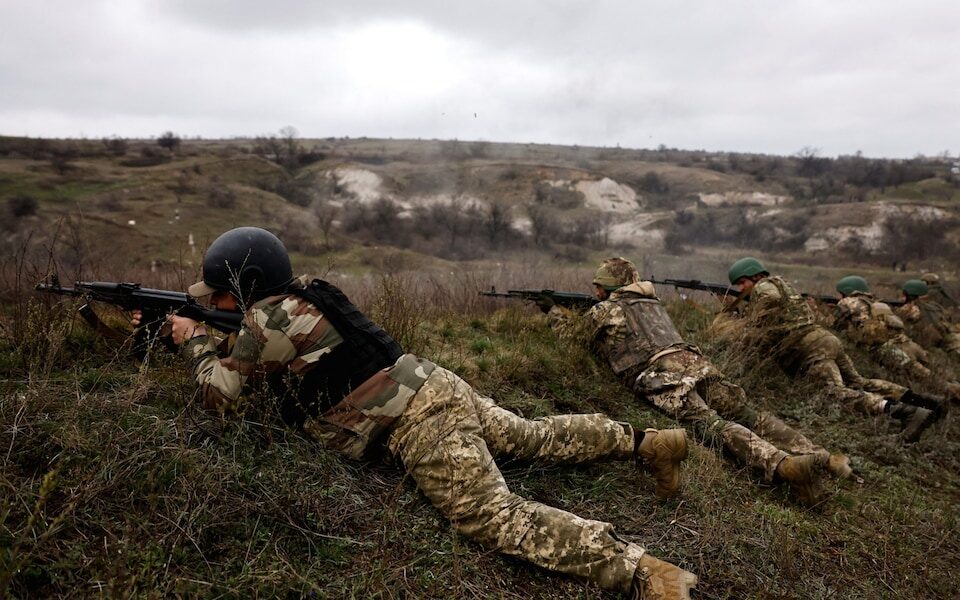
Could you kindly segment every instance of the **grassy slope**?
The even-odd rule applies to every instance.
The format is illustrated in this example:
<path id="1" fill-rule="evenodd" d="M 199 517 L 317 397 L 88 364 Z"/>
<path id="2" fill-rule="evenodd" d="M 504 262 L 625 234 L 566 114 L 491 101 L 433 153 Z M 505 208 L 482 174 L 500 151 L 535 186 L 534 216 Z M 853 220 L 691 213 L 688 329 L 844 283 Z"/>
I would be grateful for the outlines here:
<path id="1" fill-rule="evenodd" d="M 268 411 L 253 406 L 242 421 L 221 422 L 190 404 L 190 387 L 176 361 L 164 356 L 140 371 L 57 309 L 36 306 L 15 323 L 0 347 L 0 447 L 3 457 L 0 503 L 0 587 L 17 596 L 228 596 L 584 598 L 603 596 L 597 590 L 496 555 L 457 536 L 394 466 L 352 464 L 281 428 Z M 960 470 L 957 418 L 951 417 L 923 442 L 909 449 L 896 445 L 885 421 L 858 418 L 822 403 L 812 389 L 790 383 L 768 365 L 748 370 L 721 348 L 706 347 L 719 364 L 745 382 L 759 403 L 775 409 L 827 447 L 852 454 L 865 483 L 841 483 L 825 506 L 810 511 L 794 504 L 781 487 L 768 487 L 711 450 L 696 448 L 687 462 L 685 490 L 678 500 L 657 502 L 649 479 L 629 464 L 600 464 L 575 468 L 502 462 L 506 478 L 518 493 L 589 517 L 613 521 L 620 534 L 701 575 L 701 598 L 951 598 L 960 592 L 953 568 L 960 554 L 956 533 Z M 670 420 L 634 402 L 584 351 L 560 345 L 534 310 L 481 302 L 461 289 L 425 286 L 416 280 L 388 278 L 360 294 L 361 302 L 411 348 L 463 374 L 480 390 L 528 417 L 565 412 L 604 412 L 643 426 L 670 427 Z M 669 308 L 687 338 L 700 342 L 710 309 L 675 301 Z"/>

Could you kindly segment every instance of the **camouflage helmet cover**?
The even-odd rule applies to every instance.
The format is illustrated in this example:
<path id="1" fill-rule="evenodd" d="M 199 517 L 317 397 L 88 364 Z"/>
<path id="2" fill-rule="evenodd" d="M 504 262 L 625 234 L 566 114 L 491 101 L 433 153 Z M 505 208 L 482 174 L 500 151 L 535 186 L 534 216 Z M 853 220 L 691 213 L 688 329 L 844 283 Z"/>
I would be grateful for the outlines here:
<path id="1" fill-rule="evenodd" d="M 639 281 L 639 274 L 632 262 L 622 257 L 616 257 L 604 260 L 598 268 L 593 279 L 593 283 L 602 287 L 608 291 L 612 291 Z"/>
<path id="2" fill-rule="evenodd" d="M 923 281 L 918 279 L 913 279 L 905 282 L 902 287 L 902 291 L 909 296 L 918 297 L 926 295 L 929 292 L 927 284 Z"/>
<path id="3" fill-rule="evenodd" d="M 934 285 L 938 284 L 940 279 L 937 273 L 929 272 L 923 274 L 921 278 L 922 281 L 929 285 Z"/>
<path id="4" fill-rule="evenodd" d="M 728 275 L 729 280 L 731 284 L 735 284 L 740 279 L 744 277 L 749 277 L 768 272 L 762 262 L 755 258 L 751 257 L 745 257 L 736 261 L 730 268 Z"/>
<path id="5" fill-rule="evenodd" d="M 851 275 L 852 276 L 847 276 L 839 280 L 836 286 L 836 290 L 841 294 L 848 296 L 855 292 L 869 293 L 869 288 L 867 280 L 861 276 Z"/>

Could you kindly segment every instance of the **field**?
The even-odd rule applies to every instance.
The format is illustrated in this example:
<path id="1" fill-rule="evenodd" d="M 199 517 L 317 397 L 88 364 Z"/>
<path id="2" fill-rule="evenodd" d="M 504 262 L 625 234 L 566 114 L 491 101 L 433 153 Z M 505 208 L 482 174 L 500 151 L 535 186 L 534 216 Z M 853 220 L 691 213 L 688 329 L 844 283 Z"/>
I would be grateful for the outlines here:
<path id="1" fill-rule="evenodd" d="M 678 256 L 658 242 L 588 246 L 565 242 L 477 244 L 470 258 L 459 257 L 415 234 L 403 248 L 339 222 L 324 236 L 315 197 L 305 207 L 263 187 L 267 176 L 302 178 L 337 164 L 365 165 L 380 173 L 394 194 L 424 184 L 422 165 L 449 159 L 472 166 L 461 180 L 468 192 L 493 182 L 522 209 L 521 174 L 550 168 L 544 179 L 574 178 L 574 171 L 626 180 L 655 170 L 683 193 L 746 191 L 791 195 L 786 179 L 761 181 L 724 165 L 685 166 L 650 155 L 638 162 L 617 150 L 477 146 L 369 140 L 318 143 L 321 161 L 293 169 L 236 149 L 237 143 L 189 144 L 154 166 L 122 166 L 119 161 L 141 159 L 132 147 L 123 158 L 71 158 L 72 169 L 60 175 L 47 158 L 8 157 L 0 161 L 0 196 L 34 198 L 36 208 L 7 223 L 0 312 L 0 597 L 607 598 L 591 586 L 504 558 L 457 535 L 394 463 L 351 463 L 282 426 L 265 398 L 256 398 L 239 419 L 222 420 L 194 404 L 192 385 L 178 357 L 157 351 L 143 364 L 131 360 L 126 349 L 98 336 L 74 315 L 75 304 L 32 293 L 31 286 L 55 269 L 66 282 L 74 277 L 132 280 L 177 290 L 196 279 L 201 250 L 214 235 L 234 225 L 259 224 L 299 237 L 298 223 L 310 222 L 294 253 L 295 269 L 327 276 L 411 350 L 455 371 L 502 405 L 527 417 L 574 412 L 602 412 L 640 426 L 673 427 L 672 420 L 633 399 L 585 349 L 560 343 L 536 307 L 479 297 L 481 288 L 533 287 L 587 291 L 592 268 L 603 255 L 624 253 L 647 275 L 723 281 L 731 259 L 754 251 L 809 291 L 829 292 L 835 279 L 853 270 L 867 274 L 882 296 L 893 297 L 896 283 L 924 268 L 938 268 L 950 283 L 958 264 L 936 254 L 911 260 L 908 274 L 895 271 L 879 256 L 757 248 L 728 239 L 696 245 Z M 718 345 L 704 333 L 718 306 L 706 296 L 683 300 L 670 288 L 660 289 L 679 331 L 747 390 L 758 406 L 769 408 L 828 449 L 851 455 L 858 479 L 832 484 L 830 498 L 813 509 L 795 504 L 783 486 L 765 484 L 714 449 L 696 445 L 685 464 L 683 493 L 671 501 L 656 500 L 651 479 L 631 463 L 602 463 L 578 467 L 504 462 L 500 465 L 513 490 L 527 497 L 616 525 L 618 534 L 699 575 L 699 599 L 957 598 L 960 594 L 955 568 L 960 560 L 960 424 L 952 413 L 914 446 L 902 446 L 888 420 L 861 418 L 825 401 L 817 388 L 786 379 L 771 362 Z M 956 210 L 953 189 L 930 183 L 903 183 L 912 193 L 872 197 L 864 202 L 934 206 L 952 215 Z M 344 190 L 325 196 L 323 174 L 309 188 L 342 210 Z M 884 375 L 867 355 L 851 350 L 856 364 L 866 375 Z M 480 177 L 494 163 L 519 175 Z M 117 325 L 125 318 L 99 307 Z M 726 209 L 699 206 L 702 215 Z M 673 212 L 673 205 L 640 209 Z M 647 193 L 651 203 L 669 200 Z M 952 244 L 952 224 L 943 235 Z"/>

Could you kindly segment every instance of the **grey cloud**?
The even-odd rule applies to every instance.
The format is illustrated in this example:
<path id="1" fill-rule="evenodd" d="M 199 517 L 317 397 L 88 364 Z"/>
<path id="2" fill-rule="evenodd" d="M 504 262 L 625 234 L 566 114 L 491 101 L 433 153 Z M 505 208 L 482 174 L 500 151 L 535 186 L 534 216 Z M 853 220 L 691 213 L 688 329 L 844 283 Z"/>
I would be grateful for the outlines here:
<path id="1" fill-rule="evenodd" d="M 646 146 L 662 143 L 685 147 L 790 153 L 807 144 L 835 153 L 856 151 L 901 156 L 959 148 L 960 104 L 954 98 L 960 82 L 955 56 L 960 56 L 960 11 L 954 3 L 922 0 L 914 3 L 799 0 L 720 2 L 684 0 L 669 2 L 594 1 L 493 2 L 346 2 L 223 0 L 96 0 L 83 3 L 39 0 L 29 3 L 4 3 L 5 33 L 0 39 L 0 132 L 62 135 L 149 134 L 172 128 L 203 135 L 256 134 L 292 123 L 305 135 L 379 135 Z M 375 35 L 399 31 L 392 46 L 376 47 Z"/>

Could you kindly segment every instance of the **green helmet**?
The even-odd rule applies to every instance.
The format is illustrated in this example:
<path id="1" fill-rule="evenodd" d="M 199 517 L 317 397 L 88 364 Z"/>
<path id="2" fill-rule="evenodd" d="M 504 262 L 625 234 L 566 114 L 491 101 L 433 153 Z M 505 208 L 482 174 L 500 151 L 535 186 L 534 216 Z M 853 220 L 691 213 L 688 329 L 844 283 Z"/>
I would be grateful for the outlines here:
<path id="1" fill-rule="evenodd" d="M 730 268 L 728 275 L 729 280 L 731 284 L 735 284 L 741 277 L 751 277 L 762 273 L 764 274 L 769 273 L 764 266 L 758 259 L 751 257 L 745 257 L 736 261 Z"/>
<path id="2" fill-rule="evenodd" d="M 912 279 L 905 282 L 901 288 L 904 293 L 909 296 L 918 297 L 926 295 L 928 292 L 928 286 L 924 281 L 917 279 Z"/>
<path id="3" fill-rule="evenodd" d="M 855 292 L 869 293 L 869 287 L 866 279 L 860 276 L 853 275 L 847 276 L 837 282 L 836 289 L 839 293 L 845 296 L 848 296 Z"/>
<path id="4" fill-rule="evenodd" d="M 630 284 L 639 281 L 639 275 L 633 263 L 626 259 L 620 257 L 605 259 L 598 268 L 593 279 L 593 283 L 602 287 L 609 292 Z"/>

